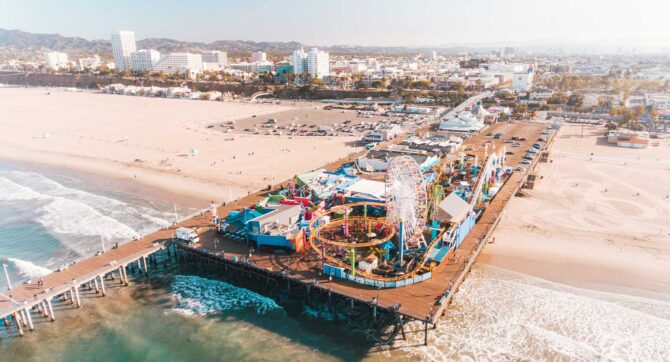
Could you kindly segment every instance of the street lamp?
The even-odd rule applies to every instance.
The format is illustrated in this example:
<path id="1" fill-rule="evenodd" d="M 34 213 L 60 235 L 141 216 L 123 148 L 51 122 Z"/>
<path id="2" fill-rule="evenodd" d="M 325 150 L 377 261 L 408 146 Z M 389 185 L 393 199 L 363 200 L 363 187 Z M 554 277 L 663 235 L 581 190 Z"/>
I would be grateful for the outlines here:
<path id="1" fill-rule="evenodd" d="M 8 290 L 11 290 L 11 283 L 8 272 L 7 268 L 7 264 L 4 264 L 3 262 L 3 267 L 7 283 L 8 287 Z"/>

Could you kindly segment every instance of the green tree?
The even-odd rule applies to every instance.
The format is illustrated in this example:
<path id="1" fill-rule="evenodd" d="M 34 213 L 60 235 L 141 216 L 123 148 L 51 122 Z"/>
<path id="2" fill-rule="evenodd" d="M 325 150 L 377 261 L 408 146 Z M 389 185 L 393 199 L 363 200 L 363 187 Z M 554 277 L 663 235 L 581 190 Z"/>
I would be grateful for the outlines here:
<path id="1" fill-rule="evenodd" d="M 354 88 L 357 89 L 366 89 L 368 88 L 368 84 L 365 82 L 361 80 L 359 80 L 354 84 Z"/>
<path id="2" fill-rule="evenodd" d="M 562 92 L 556 92 L 551 95 L 551 97 L 547 99 L 547 103 L 550 104 L 557 104 L 555 105 L 566 104 L 568 101 L 568 97 Z"/>
<path id="3" fill-rule="evenodd" d="M 582 94 L 578 93 L 573 93 L 568 97 L 567 104 L 568 106 L 578 108 L 582 107 L 583 103 L 584 96 Z"/>
<path id="4" fill-rule="evenodd" d="M 427 80 L 419 80 L 411 83 L 412 88 L 419 89 L 431 89 L 432 87 L 431 83 Z"/>

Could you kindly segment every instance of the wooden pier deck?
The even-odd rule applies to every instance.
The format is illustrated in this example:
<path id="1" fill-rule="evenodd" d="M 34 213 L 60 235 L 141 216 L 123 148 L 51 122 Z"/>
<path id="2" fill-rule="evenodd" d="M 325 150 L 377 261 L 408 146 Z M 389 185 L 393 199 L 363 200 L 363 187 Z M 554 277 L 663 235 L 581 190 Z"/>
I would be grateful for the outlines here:
<path id="1" fill-rule="evenodd" d="M 152 254 L 163 249 L 163 245 L 158 242 L 160 237 L 169 237 L 169 234 L 163 231 L 138 240 L 123 244 L 115 248 L 110 247 L 102 254 L 69 264 L 66 269 L 49 274 L 41 278 L 43 284 L 38 286 L 38 280 L 13 286 L 9 291 L 0 294 L 0 318 L 5 318 L 11 315 L 15 321 L 20 320 L 32 330 L 33 326 L 30 310 L 36 308 L 53 321 L 55 317 L 52 306 L 52 299 L 59 297 L 68 298 L 79 307 L 81 307 L 80 288 L 90 283 L 104 296 L 106 294 L 105 290 L 106 276 L 113 273 L 118 272 L 118 281 L 127 285 L 126 267 L 132 263 L 137 262 L 140 269 L 147 270 L 146 258 Z M 18 324 L 20 335 L 24 333 L 19 322 Z"/>
<path id="2" fill-rule="evenodd" d="M 481 251 L 497 223 L 506 204 L 521 188 L 532 165 L 524 172 L 514 172 L 508 179 L 485 210 L 477 223 L 464 240 L 460 247 L 432 272 L 432 278 L 422 282 L 399 288 L 380 289 L 335 278 L 331 280 L 320 273 L 320 263 L 314 258 L 299 261 L 300 255 L 270 254 L 257 251 L 252 255 L 245 267 L 287 278 L 296 283 L 306 284 L 372 306 L 374 297 L 378 308 L 390 309 L 399 304 L 398 314 L 418 320 L 428 320 L 434 324 L 451 300 Z M 200 235 L 200 242 L 194 246 L 181 246 L 187 250 L 229 263 L 235 258 L 242 260 L 249 257 L 249 248 L 244 242 L 229 240 L 215 234 L 214 228 L 209 228 Z M 525 150 L 535 142 L 544 126 L 538 124 L 518 123 L 499 123 L 486 130 L 526 138 L 518 148 L 509 148 L 514 154 L 508 156 L 508 164 L 515 167 L 525 154 Z M 484 156 L 484 143 L 490 138 L 480 134 L 466 140 L 465 145 L 474 148 L 469 153 Z M 230 211 L 225 208 L 219 210 L 220 216 L 224 216 Z M 504 143 L 501 139 L 490 143 L 499 147 Z"/>
<path id="3" fill-rule="evenodd" d="M 434 270 L 431 278 L 423 282 L 399 288 L 380 289 L 335 278 L 331 280 L 320 273 L 320 264 L 316 259 L 298 255 L 274 254 L 255 252 L 244 266 L 289 282 L 300 283 L 324 290 L 378 308 L 393 310 L 400 315 L 435 324 L 453 297 L 472 266 L 498 221 L 506 203 L 522 186 L 529 171 L 513 173 L 483 213 L 480 219 L 458 249 Z M 137 240 L 130 241 L 114 249 L 108 247 L 106 252 L 72 264 L 66 270 L 54 272 L 43 277 L 44 285 L 38 286 L 36 281 L 15 286 L 5 293 L 0 293 L 0 318 L 13 316 L 18 328 L 26 319 L 32 330 L 31 310 L 37 310 L 54 320 L 51 302 L 55 297 L 68 298 L 80 306 L 79 289 L 91 282 L 104 291 L 105 275 L 117 273 L 121 283 L 128 284 L 127 267 L 136 262 L 141 269 L 147 270 L 146 258 L 164 249 L 166 240 L 171 240 L 177 227 L 193 227 L 198 229 L 201 241 L 195 246 L 180 245 L 184 250 L 227 263 L 241 263 L 249 254 L 249 246 L 243 242 L 225 239 L 217 235 L 210 224 L 211 216 L 203 214 L 184 221 L 172 227 L 160 230 Z M 502 132 L 505 138 L 513 135 L 526 138 L 521 147 L 509 150 L 516 154 L 508 156 L 508 165 L 516 166 L 529 146 L 536 140 L 544 127 L 538 124 L 520 123 L 499 123 L 490 127 L 487 132 Z M 233 210 L 251 206 L 261 200 L 265 192 L 259 192 L 218 208 L 218 214 L 223 217 Z M 478 155 L 483 160 L 485 142 L 490 139 L 481 133 L 466 140 L 465 145 L 474 148 L 467 153 Z M 358 153 L 325 167 L 329 169 L 354 160 L 362 153 Z M 493 140 L 490 145 L 502 146 L 503 140 Z"/>

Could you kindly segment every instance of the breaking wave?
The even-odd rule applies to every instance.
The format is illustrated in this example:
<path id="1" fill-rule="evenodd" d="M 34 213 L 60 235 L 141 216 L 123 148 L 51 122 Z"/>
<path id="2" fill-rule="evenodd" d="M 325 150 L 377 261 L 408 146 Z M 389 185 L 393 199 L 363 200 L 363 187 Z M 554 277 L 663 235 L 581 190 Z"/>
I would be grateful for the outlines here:
<path id="1" fill-rule="evenodd" d="M 228 312 L 246 310 L 252 310 L 259 314 L 263 314 L 282 309 L 273 299 L 258 294 L 243 288 L 237 287 L 221 281 L 207 279 L 196 276 L 177 275 L 171 285 L 171 292 L 177 303 L 175 310 L 187 314 L 194 314 L 203 315 L 220 312 Z"/>
<path id="2" fill-rule="evenodd" d="M 0 177 L 0 200 L 10 201 L 17 200 L 27 200 L 38 199 L 43 198 L 43 195 L 29 188 L 16 183 L 4 177 Z"/>
<path id="3" fill-rule="evenodd" d="M 36 173 L 19 171 L 2 172 L 4 177 L 0 177 L 0 200 L 9 201 L 34 201 L 37 216 L 36 221 L 49 230 L 58 234 L 89 236 L 97 236 L 102 235 L 108 240 L 121 242 L 126 241 L 139 234 L 145 234 L 170 224 L 167 213 L 157 211 L 150 208 L 139 206 L 135 207 L 119 200 L 65 186 L 53 180 Z"/>
<path id="4" fill-rule="evenodd" d="M 138 234 L 133 229 L 113 218 L 102 214 L 90 206 L 77 201 L 61 198 L 57 198 L 52 201 L 40 209 L 41 215 L 37 220 L 44 226 L 53 231 L 60 234 L 71 234 L 89 236 L 103 235 L 108 238 L 120 238 L 129 239 Z"/>
<path id="5" fill-rule="evenodd" d="M 9 257 L 5 259 L 14 267 L 20 276 L 27 278 L 37 278 L 46 275 L 52 272 L 49 269 L 35 264 L 31 262 L 15 258 L 9 258 Z"/>

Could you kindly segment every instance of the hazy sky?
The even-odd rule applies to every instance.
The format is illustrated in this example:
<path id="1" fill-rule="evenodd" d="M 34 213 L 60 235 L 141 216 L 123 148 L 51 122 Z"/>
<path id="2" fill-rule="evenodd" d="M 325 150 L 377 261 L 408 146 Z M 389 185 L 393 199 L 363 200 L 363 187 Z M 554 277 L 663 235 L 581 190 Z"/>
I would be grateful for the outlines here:
<path id="1" fill-rule="evenodd" d="M 137 38 L 164 37 L 190 41 L 237 40 L 278 41 L 298 41 L 313 45 L 331 45 L 335 44 L 432 46 L 441 45 L 524 42 L 538 40 L 560 40 L 574 42 L 597 42 L 611 40 L 624 40 L 629 44 L 643 43 L 666 46 L 670 45 L 670 0 L 439 0 L 243 0 L 237 1 L 177 0 L 112 0 L 106 1 L 86 0 L 0 0 L 0 28 L 76 36 L 92 39 L 109 39 L 109 34 L 116 30 L 134 30 Z"/>

